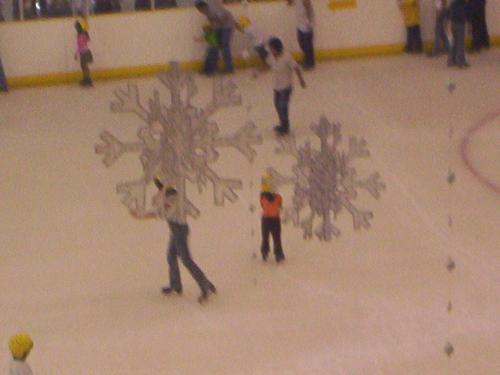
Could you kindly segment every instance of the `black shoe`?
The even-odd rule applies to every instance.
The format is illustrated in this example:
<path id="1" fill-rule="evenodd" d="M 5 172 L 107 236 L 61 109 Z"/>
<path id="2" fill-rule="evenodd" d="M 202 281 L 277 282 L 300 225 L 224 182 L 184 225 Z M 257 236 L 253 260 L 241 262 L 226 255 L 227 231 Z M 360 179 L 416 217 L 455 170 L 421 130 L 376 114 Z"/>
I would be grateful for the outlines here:
<path id="1" fill-rule="evenodd" d="M 283 262 L 285 260 L 285 256 L 282 254 L 280 255 L 276 255 L 276 262 L 279 263 Z"/>
<path id="2" fill-rule="evenodd" d="M 266 262 L 268 258 L 268 253 L 262 253 L 262 258 L 264 262 Z"/>
<path id="3" fill-rule="evenodd" d="M 463 69 L 468 68 L 471 66 L 467 63 L 462 64 L 458 65 L 458 68 Z"/>
<path id="4" fill-rule="evenodd" d="M 173 288 L 169 286 L 165 286 L 167 287 L 163 287 L 161 290 L 164 295 L 170 295 L 174 293 L 177 293 L 178 295 L 182 295 L 182 288 Z"/>
<path id="5" fill-rule="evenodd" d="M 92 80 L 88 79 L 84 79 L 79 82 L 79 84 L 83 87 L 93 87 L 93 85 Z"/>
<path id="6" fill-rule="evenodd" d="M 289 129 L 281 126 L 275 126 L 274 129 L 275 132 L 279 135 L 283 136 L 288 134 L 289 133 Z"/>
<path id="7" fill-rule="evenodd" d="M 202 304 L 205 303 L 208 299 L 210 294 L 217 294 L 217 291 L 214 285 L 212 284 L 210 284 L 207 289 L 202 291 L 201 295 L 198 298 L 198 303 Z"/>

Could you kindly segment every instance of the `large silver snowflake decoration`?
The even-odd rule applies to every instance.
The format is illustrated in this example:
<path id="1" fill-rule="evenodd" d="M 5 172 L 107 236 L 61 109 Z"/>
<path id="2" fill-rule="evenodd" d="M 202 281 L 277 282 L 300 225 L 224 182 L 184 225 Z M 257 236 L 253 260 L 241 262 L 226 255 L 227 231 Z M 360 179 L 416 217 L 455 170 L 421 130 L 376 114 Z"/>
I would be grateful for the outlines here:
<path id="1" fill-rule="evenodd" d="M 236 93 L 237 86 L 231 81 L 218 78 L 214 79 L 211 100 L 204 108 L 196 108 L 192 102 L 198 91 L 193 74 L 181 70 L 176 62 L 170 64 L 170 71 L 159 73 L 159 79 L 169 92 L 170 99 L 169 103 L 161 103 L 159 90 L 155 90 L 145 106 L 141 101 L 137 85 L 129 83 L 126 88 L 117 89 L 114 93 L 116 100 L 111 103 L 111 111 L 121 113 L 133 113 L 145 123 L 137 131 L 138 141 L 123 143 L 106 130 L 99 135 L 103 143 L 95 145 L 96 153 L 102 155 L 105 166 L 110 167 L 126 152 L 139 153 L 143 171 L 142 176 L 136 180 L 117 184 L 117 193 L 122 195 L 122 202 L 130 209 L 143 209 L 148 205 L 147 190 L 157 176 L 165 185 L 173 185 L 179 193 L 178 213 L 183 217 L 198 217 L 199 211 L 188 198 L 186 189 L 188 183 L 196 184 L 200 192 L 209 182 L 213 187 L 215 205 L 223 205 L 226 199 L 233 203 L 237 198 L 235 191 L 243 186 L 241 180 L 221 177 L 209 166 L 218 161 L 220 148 L 234 147 L 251 163 L 257 154 L 252 146 L 263 143 L 254 123 L 248 122 L 230 136 L 220 136 L 219 127 L 211 118 L 220 108 L 242 105 L 241 96 Z"/>
<path id="2" fill-rule="evenodd" d="M 377 172 L 372 173 L 367 179 L 358 179 L 356 169 L 351 165 L 355 159 L 370 157 L 366 142 L 363 138 L 350 137 L 347 152 L 339 149 L 341 141 L 341 128 L 340 124 L 330 122 L 323 116 L 318 123 L 311 126 L 313 132 L 320 140 L 320 150 L 314 149 L 309 140 L 299 147 L 293 136 L 284 137 L 279 140 L 279 146 L 276 151 L 280 154 L 287 154 L 293 156 L 297 161 L 293 168 L 294 177 L 285 177 L 272 168 L 267 169 L 273 184 L 276 188 L 291 183 L 294 187 L 294 193 L 291 206 L 283 208 L 283 219 L 285 223 L 291 221 L 294 225 L 303 229 L 304 238 L 312 238 L 314 233 L 321 241 L 330 241 L 333 236 L 339 236 L 341 232 L 333 223 L 342 209 L 346 209 L 352 216 L 354 229 L 369 228 L 373 213 L 366 210 L 359 209 L 352 203 L 358 195 L 358 188 L 364 189 L 377 200 L 385 186 Z M 315 218 L 320 218 L 321 223 L 314 228 Z"/>

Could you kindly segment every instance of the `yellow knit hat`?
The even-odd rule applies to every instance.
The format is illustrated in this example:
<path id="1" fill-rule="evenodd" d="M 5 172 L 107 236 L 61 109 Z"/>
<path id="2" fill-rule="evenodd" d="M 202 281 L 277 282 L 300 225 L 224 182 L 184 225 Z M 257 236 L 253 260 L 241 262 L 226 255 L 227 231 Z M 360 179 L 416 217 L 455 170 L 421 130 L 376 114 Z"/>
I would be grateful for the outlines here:
<path id="1" fill-rule="evenodd" d="M 270 192 L 273 190 L 272 177 L 270 174 L 266 174 L 262 177 L 261 182 L 261 190 L 266 193 Z"/>
<path id="2" fill-rule="evenodd" d="M 33 347 L 33 342 L 30 336 L 26 334 L 22 333 L 21 334 L 17 334 L 11 337 L 9 341 L 9 348 L 12 354 L 15 359 L 23 359 L 30 351 Z"/>
<path id="3" fill-rule="evenodd" d="M 238 19 L 238 23 L 240 27 L 245 28 L 251 25 L 251 21 L 248 17 L 244 16 L 240 16 Z"/>

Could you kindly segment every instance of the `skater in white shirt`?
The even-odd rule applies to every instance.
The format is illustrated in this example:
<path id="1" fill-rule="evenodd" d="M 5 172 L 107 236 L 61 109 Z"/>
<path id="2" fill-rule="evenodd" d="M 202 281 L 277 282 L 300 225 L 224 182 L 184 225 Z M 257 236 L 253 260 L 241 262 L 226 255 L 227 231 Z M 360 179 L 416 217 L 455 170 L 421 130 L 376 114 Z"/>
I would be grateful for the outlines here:
<path id="1" fill-rule="evenodd" d="M 313 69 L 315 65 L 314 44 L 314 12 L 311 0 L 287 0 L 288 5 L 294 5 L 297 19 L 297 37 L 299 45 L 302 50 L 304 55 L 303 66 L 305 70 Z"/>
<path id="2" fill-rule="evenodd" d="M 30 336 L 26 334 L 17 334 L 9 339 L 9 348 L 11 352 L 13 358 L 10 364 L 9 375 L 33 375 L 32 371 L 26 360 L 30 352 L 33 347 L 33 342 Z"/>
<path id="3" fill-rule="evenodd" d="M 290 124 L 289 123 L 289 103 L 293 88 L 293 72 L 295 72 L 300 82 L 302 88 L 306 88 L 306 84 L 304 80 L 299 66 L 288 52 L 284 50 L 284 46 L 279 38 L 271 38 L 269 42 L 269 48 L 271 53 L 266 62 L 271 67 L 273 75 L 274 101 L 275 107 L 277 111 L 280 122 L 280 124 L 273 129 L 280 135 L 285 135 L 289 133 Z"/>

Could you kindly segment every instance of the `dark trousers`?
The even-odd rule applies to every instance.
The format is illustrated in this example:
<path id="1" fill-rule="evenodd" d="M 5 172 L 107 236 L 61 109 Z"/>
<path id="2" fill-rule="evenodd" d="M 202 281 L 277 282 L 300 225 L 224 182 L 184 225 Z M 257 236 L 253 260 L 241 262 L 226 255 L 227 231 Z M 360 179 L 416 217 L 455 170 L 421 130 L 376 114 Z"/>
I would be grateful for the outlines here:
<path id="1" fill-rule="evenodd" d="M 315 66 L 315 60 L 313 40 L 314 35 L 312 30 L 307 32 L 302 31 L 299 29 L 297 29 L 297 36 L 298 42 L 300 47 L 303 52 L 304 56 L 303 64 L 305 68 L 311 68 Z"/>
<path id="2" fill-rule="evenodd" d="M 292 92 L 292 87 L 281 90 L 274 90 L 274 103 L 280 122 L 279 127 L 280 125 L 281 130 L 285 131 L 289 131 L 289 103 Z"/>
<path id="3" fill-rule="evenodd" d="M 452 22 L 451 27 L 453 39 L 451 47 L 449 52 L 448 59 L 448 65 L 451 66 L 455 65 L 462 66 L 466 65 L 465 52 L 465 22 Z"/>
<path id="4" fill-rule="evenodd" d="M 420 25 L 415 25 L 411 26 L 407 26 L 407 40 L 405 48 L 405 52 L 422 52 L 423 46 L 422 42 L 420 29 Z"/>
<path id="5" fill-rule="evenodd" d="M 222 28 L 217 30 L 217 38 L 219 43 L 219 47 L 208 47 L 204 65 L 203 72 L 208 75 L 215 73 L 217 69 L 217 65 L 219 57 L 219 48 L 221 51 L 225 66 L 225 72 L 232 73 L 234 70 L 234 68 L 231 51 L 231 43 L 233 32 L 232 28 Z"/>
<path id="6" fill-rule="evenodd" d="M 4 73 L 2 63 L 0 58 L 0 91 L 8 91 L 8 87 L 6 77 Z"/>
<path id="7" fill-rule="evenodd" d="M 486 22 L 485 6 L 484 3 L 476 6 L 476 8 L 470 16 L 470 20 L 472 31 L 472 50 L 479 50 L 484 47 L 489 49 L 490 45 L 489 35 Z"/>
<path id="8" fill-rule="evenodd" d="M 274 254 L 277 261 L 284 259 L 284 255 L 281 242 L 281 222 L 280 218 L 273 218 L 263 217 L 261 222 L 262 230 L 262 241 L 261 250 L 263 258 L 266 259 L 270 251 L 269 238 L 272 234 L 274 249 Z"/>
<path id="9" fill-rule="evenodd" d="M 256 52 L 264 65 L 268 64 L 267 63 L 267 58 L 269 54 L 264 45 L 258 45 L 254 47 L 255 52 Z"/>
<path id="10" fill-rule="evenodd" d="M 446 10 L 441 11 L 437 12 L 434 32 L 435 36 L 434 41 L 432 52 L 432 55 L 438 55 L 444 52 L 448 52 L 450 47 L 448 38 L 445 31 L 446 15 Z"/>
<path id="11" fill-rule="evenodd" d="M 182 286 L 178 263 L 178 257 L 179 257 L 199 286 L 202 292 L 207 292 L 212 284 L 210 282 L 191 257 L 188 245 L 188 240 L 189 228 L 187 224 L 181 224 L 170 222 L 169 223 L 171 234 L 167 252 L 167 261 L 169 265 L 170 287 L 176 290 L 182 290 Z"/>

